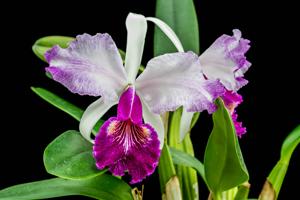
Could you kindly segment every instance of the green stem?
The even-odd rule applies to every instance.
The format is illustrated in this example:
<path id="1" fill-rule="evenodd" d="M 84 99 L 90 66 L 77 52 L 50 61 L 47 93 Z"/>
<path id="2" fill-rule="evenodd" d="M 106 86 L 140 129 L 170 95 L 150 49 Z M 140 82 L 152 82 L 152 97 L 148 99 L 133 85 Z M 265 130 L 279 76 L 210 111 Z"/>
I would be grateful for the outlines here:
<path id="1" fill-rule="evenodd" d="M 165 191 L 165 186 L 167 182 L 171 179 L 171 177 L 175 176 L 176 174 L 174 166 L 170 153 L 168 146 L 165 144 L 162 150 L 160 159 L 158 168 L 160 183 L 161 188 L 161 192 L 164 193 Z"/>
<path id="2" fill-rule="evenodd" d="M 179 109 L 169 115 L 169 120 L 168 143 L 170 146 L 178 150 L 180 150 L 193 156 L 194 156 L 194 151 L 192 143 L 190 138 L 190 134 L 187 134 L 184 139 L 184 140 L 180 142 L 180 124 L 182 112 L 182 108 L 179 108 Z M 199 199 L 198 188 L 198 183 L 197 172 L 193 169 L 192 168 L 179 165 L 175 165 L 176 173 L 178 177 L 181 188 L 183 199 L 190 200 L 192 200 Z"/>
<path id="3" fill-rule="evenodd" d="M 213 194 L 215 193 L 211 194 L 213 195 L 213 200 L 222 200 L 222 194 L 220 193 Z"/>
<path id="4" fill-rule="evenodd" d="M 250 186 L 249 182 L 246 182 L 244 183 L 238 187 L 238 190 L 236 194 L 234 199 L 237 200 L 239 200 L 248 199 L 249 189 L 250 191 Z"/>
<path id="5" fill-rule="evenodd" d="M 162 195 L 163 199 L 170 200 L 182 200 L 180 187 L 178 179 L 176 175 L 175 169 L 174 166 L 169 149 L 169 147 L 165 144 L 162 150 L 159 164 L 158 168 L 160 183 Z"/>

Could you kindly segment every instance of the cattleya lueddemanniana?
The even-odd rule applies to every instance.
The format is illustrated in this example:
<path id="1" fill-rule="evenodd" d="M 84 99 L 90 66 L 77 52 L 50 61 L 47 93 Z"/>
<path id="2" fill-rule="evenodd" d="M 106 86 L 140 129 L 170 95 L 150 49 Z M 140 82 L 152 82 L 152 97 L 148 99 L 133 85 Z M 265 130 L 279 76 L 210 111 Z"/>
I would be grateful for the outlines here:
<path id="1" fill-rule="evenodd" d="M 124 68 L 121 57 L 113 40 L 108 34 L 97 34 L 93 36 L 87 34 L 79 35 L 65 50 L 56 45 L 45 54 L 46 59 L 49 65 L 46 69 L 54 79 L 62 84 L 72 92 L 82 95 L 102 96 L 89 106 L 83 114 L 80 124 L 80 132 L 86 139 L 94 143 L 93 154 L 96 161 L 96 166 L 100 169 L 107 167 L 115 175 L 122 176 L 126 170 L 132 176 L 131 183 L 136 183 L 153 173 L 158 163 L 161 149 L 164 143 L 164 125 L 160 115 L 168 111 L 173 111 L 182 106 L 184 110 L 183 119 L 187 124 L 193 112 L 200 112 L 206 110 L 210 113 L 214 112 L 216 108 L 214 100 L 229 91 L 233 90 L 245 83 L 242 78 L 245 69 L 232 67 L 234 58 L 243 54 L 235 55 L 232 50 L 239 46 L 238 34 L 233 43 L 225 42 L 221 45 L 231 45 L 227 52 L 214 45 L 199 57 L 192 52 L 184 52 L 181 43 L 173 31 L 161 20 L 154 18 L 145 18 L 144 16 L 130 13 L 126 20 L 127 34 L 127 45 Z M 155 23 L 167 35 L 180 52 L 162 55 L 154 58 L 149 61 L 144 71 L 136 78 L 142 57 L 147 29 L 147 20 Z M 94 141 L 90 137 L 91 132 L 96 123 L 110 108 L 118 103 L 117 116 L 109 118 L 102 126 Z M 211 63 L 216 64 L 215 69 L 209 69 Z M 228 105 L 234 103 L 228 100 Z M 219 72 L 219 77 L 214 74 Z"/>
<path id="2" fill-rule="evenodd" d="M 206 78 L 210 80 L 220 80 L 220 81 L 224 87 L 225 91 L 220 97 L 224 102 L 232 117 L 236 131 L 237 135 L 240 137 L 246 133 L 246 128 L 242 126 L 242 123 L 237 121 L 237 117 L 236 108 L 243 100 L 241 95 L 236 92 L 249 82 L 244 78 L 244 73 L 248 70 L 251 65 L 252 64 L 246 60 L 245 53 L 250 49 L 250 41 L 241 37 L 241 32 L 235 28 L 233 31 L 233 36 L 223 35 L 218 38 L 208 49 L 201 54 L 199 58 L 203 73 Z M 180 129 L 180 136 L 181 140 L 184 138 L 185 134 L 189 132 L 191 120 L 192 120 L 193 114 L 192 112 L 187 112 L 183 110 Z"/>

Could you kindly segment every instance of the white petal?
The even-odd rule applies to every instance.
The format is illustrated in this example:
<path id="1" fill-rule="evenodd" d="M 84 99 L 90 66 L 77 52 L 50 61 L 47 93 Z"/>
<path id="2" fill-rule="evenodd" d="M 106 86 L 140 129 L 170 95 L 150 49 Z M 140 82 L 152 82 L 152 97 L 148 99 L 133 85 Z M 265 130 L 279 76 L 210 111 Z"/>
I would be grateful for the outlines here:
<path id="1" fill-rule="evenodd" d="M 233 30 L 234 36 L 223 35 L 218 38 L 200 57 L 200 61 L 203 68 L 204 75 L 210 79 L 216 79 L 220 80 L 223 85 L 229 90 L 237 91 L 241 86 L 245 85 L 247 81 L 243 79 L 244 74 L 252 64 L 246 60 L 245 54 L 250 47 L 249 40 L 241 38 L 241 33 L 238 29 Z"/>
<path id="2" fill-rule="evenodd" d="M 113 105 L 117 104 L 117 102 L 105 102 L 103 101 L 103 97 L 100 98 L 88 106 L 83 115 L 80 122 L 79 129 L 83 137 L 89 141 L 93 143 L 93 142 L 90 137 L 92 130 L 97 122 Z"/>
<path id="3" fill-rule="evenodd" d="M 166 23 L 161 20 L 157 18 L 150 17 L 146 17 L 147 20 L 152 22 L 160 28 L 162 32 L 164 32 L 166 35 L 171 41 L 177 49 L 180 52 L 184 52 L 184 49 L 179 39 L 175 33 Z"/>
<path id="4" fill-rule="evenodd" d="M 196 111 L 200 112 L 207 109 L 209 112 L 213 112 L 215 108 L 214 99 L 223 94 L 224 90 L 223 86 L 218 81 L 210 80 L 206 80 L 203 75 L 198 56 L 191 52 L 183 53 L 179 52 L 179 53 L 166 54 L 152 59 L 148 63 L 144 71 L 138 78 L 136 81 L 136 89 L 140 97 L 144 99 L 152 112 L 159 114 L 169 111 L 173 111 L 183 105 L 187 111 L 196 112 Z"/>
<path id="5" fill-rule="evenodd" d="M 235 78 L 234 71 L 237 70 L 236 64 L 231 60 L 226 58 L 224 54 L 223 49 L 213 48 L 215 47 L 210 47 L 200 56 L 200 60 L 202 67 L 203 65 L 203 70 L 206 76 L 210 79 L 215 80 L 220 79 L 225 87 L 229 90 L 233 90 L 236 87 L 235 82 L 236 82 Z"/>
<path id="6" fill-rule="evenodd" d="M 120 92 L 127 84 L 127 80 L 126 73 L 122 64 L 122 60 L 115 44 L 109 34 L 97 34 L 93 36 L 86 34 L 76 36 L 76 40 L 70 43 L 69 47 L 65 49 L 58 46 L 55 46 L 45 54 L 46 57 L 49 64 L 47 71 L 51 73 L 54 80 L 58 81 L 70 90 L 71 92 L 83 95 L 102 96 L 107 101 L 111 100 L 112 101 L 117 100 Z"/>
<path id="7" fill-rule="evenodd" d="M 125 69 L 127 73 L 128 77 L 128 82 L 133 84 L 136 78 L 137 73 L 140 66 L 144 48 L 145 38 L 147 30 L 147 26 L 146 19 L 143 15 L 141 15 L 130 13 L 127 18 L 126 20 L 127 34 L 127 45 L 126 50 L 125 65 Z"/>
<path id="8" fill-rule="evenodd" d="M 180 142 L 182 142 L 182 141 L 188 132 L 190 132 L 191 123 L 194 113 L 195 112 L 188 112 L 184 109 L 183 108 L 182 113 L 180 124 Z"/>
<path id="9" fill-rule="evenodd" d="M 161 116 L 157 114 L 152 113 L 149 109 L 149 108 L 146 104 L 142 98 L 141 99 L 141 100 L 143 108 L 143 114 L 144 122 L 147 123 L 148 123 L 154 128 L 158 135 L 158 138 L 160 142 L 160 149 L 162 149 L 164 144 L 164 140 L 165 134 L 164 125 Z"/>

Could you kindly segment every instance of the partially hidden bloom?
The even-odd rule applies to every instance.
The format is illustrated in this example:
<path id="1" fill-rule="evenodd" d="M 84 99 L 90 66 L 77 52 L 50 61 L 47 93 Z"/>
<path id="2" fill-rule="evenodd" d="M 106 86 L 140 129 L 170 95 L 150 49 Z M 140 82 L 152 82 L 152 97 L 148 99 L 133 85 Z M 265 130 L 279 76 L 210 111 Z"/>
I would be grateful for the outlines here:
<path id="1" fill-rule="evenodd" d="M 226 91 L 221 97 L 223 100 L 226 107 L 230 113 L 236 130 L 237 135 L 240 137 L 247 132 L 245 127 L 243 127 L 242 122 L 238 122 L 237 119 L 238 116 L 236 112 L 236 108 L 239 104 L 243 102 L 243 99 L 241 95 L 235 92 L 231 91 Z"/>
<path id="2" fill-rule="evenodd" d="M 223 84 L 227 91 L 221 96 L 226 106 L 230 112 L 235 126 L 236 132 L 239 137 L 246 133 L 246 128 L 242 127 L 242 122 L 237 121 L 238 116 L 236 112 L 236 108 L 243 100 L 242 96 L 236 92 L 241 88 L 249 82 L 244 78 L 244 73 L 248 70 L 251 65 L 251 63 L 246 59 L 245 54 L 250 48 L 250 41 L 241 37 L 241 32 L 235 28 L 233 31 L 233 36 L 223 35 L 216 40 L 200 57 L 200 61 L 202 65 L 204 74 L 208 79 L 219 80 Z"/>
<path id="3" fill-rule="evenodd" d="M 241 32 L 235 28 L 233 31 L 233 37 L 225 34 L 221 36 L 206 50 L 199 57 L 201 66 L 203 70 L 205 77 L 209 80 L 219 80 L 224 87 L 225 92 L 219 96 L 224 100 L 227 108 L 231 111 L 232 119 L 234 122 L 237 134 L 239 136 L 243 135 L 246 131 L 241 122 L 237 122 L 237 118 L 238 116 L 235 110 L 236 106 L 242 102 L 242 96 L 236 93 L 240 88 L 249 82 L 244 78 L 244 73 L 248 70 L 251 65 L 252 64 L 246 60 L 245 53 L 250 49 L 250 41 L 241 37 Z M 183 114 L 181 124 L 181 138 L 183 139 L 185 134 L 189 131 L 190 124 L 192 117 L 192 113 L 188 113 L 184 111 Z"/>
<path id="4" fill-rule="evenodd" d="M 129 14 L 126 21 L 127 33 L 127 43 L 125 63 L 125 67 L 123 67 L 122 59 L 114 42 L 108 34 L 98 34 L 94 36 L 86 34 L 77 36 L 75 41 L 71 42 L 68 48 L 64 49 L 56 46 L 47 52 L 45 56 L 49 64 L 47 71 L 52 74 L 53 79 L 61 83 L 72 92 L 82 95 L 102 96 L 89 106 L 83 114 L 80 124 L 80 132 L 87 140 L 94 142 L 93 153 L 98 168 L 102 169 L 106 167 L 115 175 L 121 176 L 127 171 L 131 176 L 131 183 L 139 182 L 154 171 L 157 165 L 164 139 L 164 127 L 160 114 L 169 111 L 173 111 L 182 105 L 187 111 L 196 112 L 207 110 L 212 113 L 215 109 L 214 100 L 223 93 L 223 87 L 218 80 L 207 80 L 203 75 L 199 57 L 191 52 L 181 52 L 177 54 L 167 54 L 151 59 L 143 72 L 136 78 L 141 62 L 147 28 L 146 18 L 141 15 Z M 109 118 L 102 126 L 94 141 L 90 138 L 90 134 L 95 124 L 112 106 L 118 104 L 117 116 Z M 160 27 L 168 33 L 171 40 L 178 40 L 169 27 L 156 19 L 150 17 L 148 21 L 158 22 Z"/>

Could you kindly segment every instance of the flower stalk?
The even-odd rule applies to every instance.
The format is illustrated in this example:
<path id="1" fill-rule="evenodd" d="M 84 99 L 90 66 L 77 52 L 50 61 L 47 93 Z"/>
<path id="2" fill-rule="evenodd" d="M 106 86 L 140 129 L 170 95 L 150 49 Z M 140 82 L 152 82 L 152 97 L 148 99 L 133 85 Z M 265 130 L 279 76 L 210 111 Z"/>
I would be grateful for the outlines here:
<path id="1" fill-rule="evenodd" d="M 162 199 L 168 199 L 181 200 L 181 192 L 180 187 L 173 162 L 171 156 L 168 145 L 167 146 L 166 142 L 161 152 L 161 155 L 158 167 L 159 176 L 161 191 L 162 195 Z"/>
<path id="2" fill-rule="evenodd" d="M 181 108 L 170 114 L 169 124 L 168 141 L 169 146 L 187 153 L 193 156 L 194 156 L 194 152 L 191 140 L 189 134 L 186 134 L 185 138 L 181 142 L 180 135 L 180 124 L 182 112 L 182 108 Z M 198 190 L 198 181 L 197 174 L 195 170 L 191 168 L 177 165 L 175 167 L 181 188 L 182 194 L 184 199 L 190 199 L 194 200 L 199 199 Z"/>

